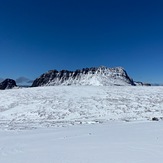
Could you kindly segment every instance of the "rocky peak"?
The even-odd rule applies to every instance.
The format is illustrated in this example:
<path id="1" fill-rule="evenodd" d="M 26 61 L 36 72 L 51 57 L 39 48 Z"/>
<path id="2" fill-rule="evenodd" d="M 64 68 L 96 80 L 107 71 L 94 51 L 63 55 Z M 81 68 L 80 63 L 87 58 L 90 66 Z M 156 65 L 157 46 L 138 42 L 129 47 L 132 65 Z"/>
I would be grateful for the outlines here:
<path id="1" fill-rule="evenodd" d="M 0 89 L 3 90 L 7 89 L 11 89 L 16 86 L 16 82 L 12 79 L 8 79 L 4 80 L 4 81 L 0 83 Z"/>

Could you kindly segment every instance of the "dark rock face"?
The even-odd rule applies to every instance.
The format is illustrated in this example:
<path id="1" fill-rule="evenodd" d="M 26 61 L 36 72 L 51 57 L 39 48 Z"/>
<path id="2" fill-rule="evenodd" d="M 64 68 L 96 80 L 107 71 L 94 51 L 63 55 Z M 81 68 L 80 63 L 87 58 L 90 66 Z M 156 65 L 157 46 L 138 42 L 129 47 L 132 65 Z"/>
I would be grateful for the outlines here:
<path id="1" fill-rule="evenodd" d="M 152 121 L 158 121 L 160 120 L 156 117 L 154 117 L 153 116 Z"/>
<path id="2" fill-rule="evenodd" d="M 102 66 L 100 67 L 84 68 L 80 70 L 79 69 L 75 71 L 62 70 L 60 71 L 55 70 L 51 70 L 46 73 L 43 74 L 33 82 L 32 87 L 42 86 L 57 85 L 97 85 L 101 86 L 106 85 L 106 86 L 111 85 L 135 85 L 132 79 L 129 77 L 124 69 L 120 67 L 113 68 L 109 68 Z"/>
<path id="3" fill-rule="evenodd" d="M 12 79 L 8 79 L 4 80 L 4 81 L 0 83 L 0 90 L 11 89 L 16 86 L 17 86 L 15 81 Z"/>

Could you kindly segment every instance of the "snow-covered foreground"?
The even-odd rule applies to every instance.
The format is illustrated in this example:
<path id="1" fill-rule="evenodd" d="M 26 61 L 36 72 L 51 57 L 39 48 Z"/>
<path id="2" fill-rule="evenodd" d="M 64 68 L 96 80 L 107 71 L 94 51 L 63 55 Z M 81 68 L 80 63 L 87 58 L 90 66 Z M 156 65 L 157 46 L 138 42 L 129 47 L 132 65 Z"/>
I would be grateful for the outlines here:
<path id="1" fill-rule="evenodd" d="M 115 86 L 105 87 L 83 86 L 52 86 L 54 87 L 49 87 L 29 88 L 0 91 L 0 129 L 18 129 L 33 128 L 55 126 L 64 126 L 77 124 L 98 123 L 109 121 L 145 121 L 150 120 L 154 117 L 163 118 L 163 87 L 139 87 L 125 86 L 121 87 Z"/>
<path id="2" fill-rule="evenodd" d="M 162 163 L 163 157 L 163 121 L 161 121 L 163 116 L 163 87 L 115 87 L 71 86 L 58 86 L 56 87 L 46 87 L 19 89 L 0 91 L 0 163 L 154 163 L 152 162 Z M 153 117 L 159 118 L 160 122 L 150 122 Z M 130 120 L 130 123 L 125 122 Z M 38 128 L 35 130 L 31 129 Z"/>
<path id="3" fill-rule="evenodd" d="M 95 124 L 75 126 L 71 126 L 55 128 L 49 128 L 33 130 L 0 130 L 0 162 L 3 163 L 155 163 L 153 162 L 162 163 L 163 161 L 163 121 L 159 122 L 145 122 L 137 123 L 129 122 L 131 123 L 121 122 L 118 123 L 114 122 L 110 122 L 103 124 Z"/>

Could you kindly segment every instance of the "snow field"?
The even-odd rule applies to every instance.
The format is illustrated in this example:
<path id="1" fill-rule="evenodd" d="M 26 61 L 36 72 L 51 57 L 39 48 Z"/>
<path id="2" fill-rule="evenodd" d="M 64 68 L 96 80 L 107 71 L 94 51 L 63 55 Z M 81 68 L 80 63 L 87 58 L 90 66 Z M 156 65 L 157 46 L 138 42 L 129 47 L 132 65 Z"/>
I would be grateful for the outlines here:
<path id="1" fill-rule="evenodd" d="M 71 126 L 55 128 L 48 128 L 33 130 L 9 130 L 5 131 L 0 129 L 0 162 L 3 163 L 102 163 L 154 163 L 152 162 L 162 163 L 163 157 L 162 150 L 163 152 L 163 121 L 159 122 L 141 122 L 137 123 L 133 122 L 129 123 L 123 122 L 115 123 L 117 122 L 110 122 L 103 124 L 94 124 L 75 126 Z"/>
<path id="2" fill-rule="evenodd" d="M 117 87 L 105 87 L 101 86 L 97 87 L 91 86 L 55 86 L 47 87 L 29 88 L 0 91 L 0 163 L 102 163 L 154 163 L 152 162 L 162 163 L 163 157 L 163 121 L 161 121 L 163 116 L 163 87 L 133 87 L 129 86 Z M 160 122 L 150 122 L 153 117 L 159 118 Z M 126 123 L 127 120 L 131 123 Z"/>
<path id="3" fill-rule="evenodd" d="M 154 117 L 159 117 L 157 118 L 162 119 L 163 115 L 163 87 L 145 87 L 119 86 L 112 87 L 114 86 L 106 87 L 102 86 L 97 87 L 93 86 L 54 86 L 50 87 L 29 88 L 0 91 L 0 127 L 6 129 L 14 129 L 19 128 L 19 129 L 44 127 L 55 126 L 64 126 L 78 124 L 98 123 L 102 123 L 108 121 L 145 121 L 150 120 Z"/>

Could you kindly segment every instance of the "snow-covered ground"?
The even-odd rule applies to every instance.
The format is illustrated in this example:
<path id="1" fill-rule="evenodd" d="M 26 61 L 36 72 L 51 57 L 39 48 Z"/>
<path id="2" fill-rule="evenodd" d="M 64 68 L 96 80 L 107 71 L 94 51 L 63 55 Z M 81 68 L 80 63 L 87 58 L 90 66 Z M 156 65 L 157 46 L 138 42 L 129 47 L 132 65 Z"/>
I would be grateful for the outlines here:
<path id="1" fill-rule="evenodd" d="M 141 122 L 137 123 L 129 122 L 131 123 L 122 122 L 118 123 L 116 122 L 101 124 L 94 124 L 75 126 L 71 126 L 55 128 L 49 128 L 33 130 L 16 130 L 0 131 L 0 163 L 155 163 L 163 163 L 163 121 L 159 122 Z"/>
<path id="2" fill-rule="evenodd" d="M 52 87 L 26 88 L 0 91 L 0 163 L 154 163 L 152 162 L 162 163 L 163 157 L 163 110 L 163 87 L 135 87 L 129 86 L 123 87 L 119 86 L 115 87 L 71 86 L 58 86 Z M 152 117 L 156 117 L 161 121 L 157 122 L 151 121 Z"/>
<path id="3" fill-rule="evenodd" d="M 17 129 L 41 127 L 58 126 L 64 126 L 76 124 L 99 123 L 110 121 L 144 121 L 151 120 L 154 116 L 162 119 L 163 115 L 163 87 L 150 87 L 114 86 L 107 87 L 83 86 L 54 86 L 50 87 L 29 88 L 8 90 L 0 91 L 0 128 L 9 129 Z"/>

